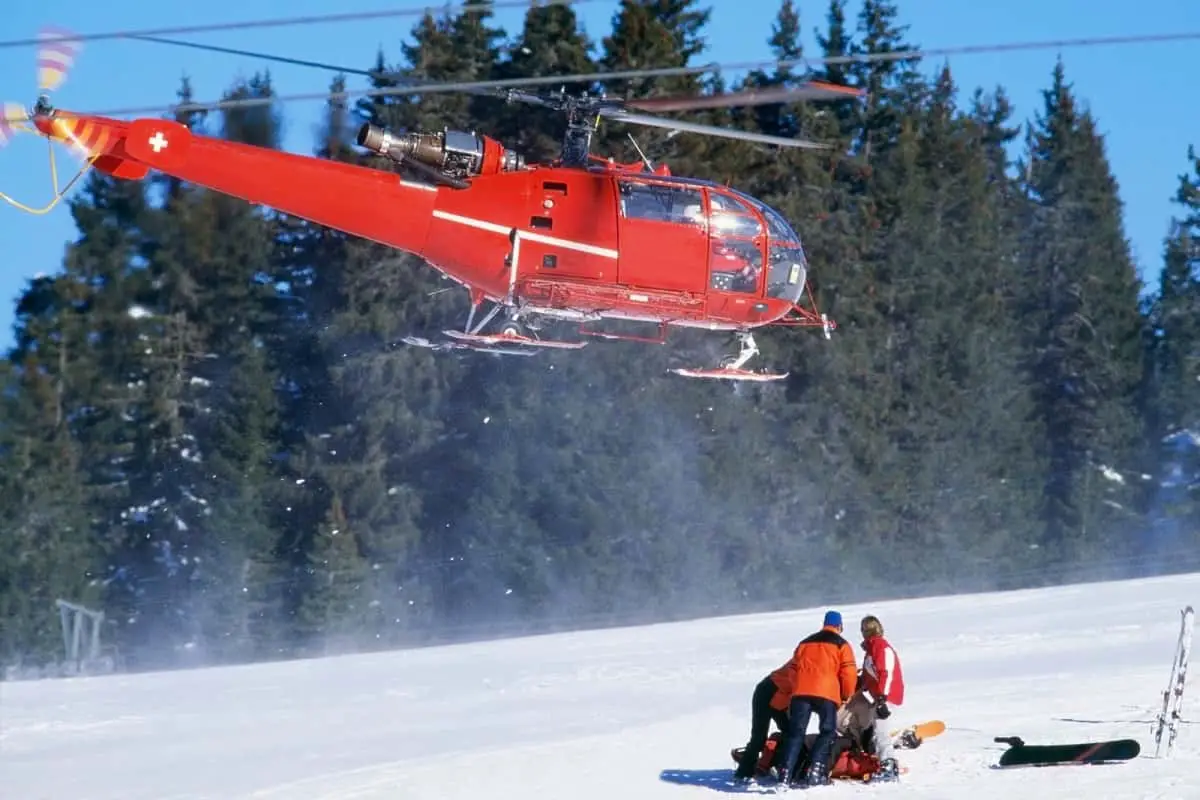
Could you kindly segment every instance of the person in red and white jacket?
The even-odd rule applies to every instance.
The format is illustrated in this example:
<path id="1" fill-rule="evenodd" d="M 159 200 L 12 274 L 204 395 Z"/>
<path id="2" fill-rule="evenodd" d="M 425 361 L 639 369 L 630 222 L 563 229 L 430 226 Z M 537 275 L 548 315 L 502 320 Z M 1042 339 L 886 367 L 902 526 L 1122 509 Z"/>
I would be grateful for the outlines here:
<path id="1" fill-rule="evenodd" d="M 856 742 L 865 743 L 881 762 L 882 770 L 876 779 L 894 778 L 899 773 L 886 720 L 891 715 L 891 707 L 902 705 L 904 698 L 904 683 L 902 667 L 897 652 L 884 636 L 883 624 L 876 616 L 868 615 L 861 620 L 860 631 L 863 637 L 862 647 L 865 653 L 859 688 L 839 712 L 838 728 Z M 873 734 L 867 739 L 863 735 L 869 731 Z"/>
<path id="2" fill-rule="evenodd" d="M 880 705 L 902 705 L 904 697 L 904 684 L 901 664 L 895 649 L 884 637 L 882 624 L 876 616 L 868 615 L 861 620 L 860 628 L 863 638 L 862 646 L 866 653 L 862 672 L 863 680 L 863 691 L 865 698 L 879 709 Z M 885 718 L 890 713 L 885 707 L 880 717 Z"/>

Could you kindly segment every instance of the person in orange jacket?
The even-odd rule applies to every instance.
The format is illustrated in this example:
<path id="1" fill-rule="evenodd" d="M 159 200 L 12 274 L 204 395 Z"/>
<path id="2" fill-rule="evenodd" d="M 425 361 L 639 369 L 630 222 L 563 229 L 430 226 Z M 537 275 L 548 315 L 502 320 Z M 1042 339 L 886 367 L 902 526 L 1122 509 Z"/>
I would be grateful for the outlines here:
<path id="1" fill-rule="evenodd" d="M 774 721 L 779 730 L 785 734 L 788 728 L 787 711 L 790 703 L 795 670 L 793 660 L 790 660 L 770 673 L 758 683 L 752 696 L 751 708 L 752 714 L 750 737 L 735 773 L 735 780 L 748 780 L 754 777 L 757 763 L 768 738 L 770 723 Z M 783 742 L 778 742 L 775 752 L 774 763 L 781 762 Z"/>
<path id="2" fill-rule="evenodd" d="M 830 756 L 834 742 L 838 709 L 855 693 L 858 675 L 854 650 L 842 635 L 843 627 L 841 614 L 833 609 L 825 613 L 822 628 L 799 643 L 793 657 L 795 674 L 788 714 L 789 726 L 786 736 L 786 750 L 779 772 L 779 782 L 784 785 L 792 782 L 805 741 L 810 716 L 815 713 L 818 719 L 818 733 L 811 750 L 803 780 L 806 785 L 828 784 L 830 780 Z"/>

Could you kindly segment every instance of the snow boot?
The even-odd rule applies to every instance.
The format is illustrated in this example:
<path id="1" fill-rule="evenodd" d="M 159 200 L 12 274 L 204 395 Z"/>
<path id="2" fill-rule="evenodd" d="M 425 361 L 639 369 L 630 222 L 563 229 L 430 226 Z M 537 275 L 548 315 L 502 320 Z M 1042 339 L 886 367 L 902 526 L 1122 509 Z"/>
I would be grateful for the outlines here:
<path id="1" fill-rule="evenodd" d="M 828 785 L 832 783 L 828 768 L 824 763 L 817 761 L 812 761 L 804 775 L 804 785 L 811 786 Z"/>
<path id="2" fill-rule="evenodd" d="M 750 752 L 746 751 L 737 768 L 734 776 L 736 781 L 748 781 L 754 777 L 756 772 L 757 757 L 753 759 L 749 758 Z"/>
<path id="3" fill-rule="evenodd" d="M 894 782 L 899 780 L 900 771 L 897 761 L 893 758 L 888 758 L 883 760 L 880 764 L 880 768 L 867 780 L 871 783 L 884 782 Z"/>

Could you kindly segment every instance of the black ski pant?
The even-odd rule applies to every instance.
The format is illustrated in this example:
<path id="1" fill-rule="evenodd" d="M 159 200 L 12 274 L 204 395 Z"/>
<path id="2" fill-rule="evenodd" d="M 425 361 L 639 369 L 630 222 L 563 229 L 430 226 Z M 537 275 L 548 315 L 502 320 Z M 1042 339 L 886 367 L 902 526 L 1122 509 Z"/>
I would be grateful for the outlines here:
<path id="1" fill-rule="evenodd" d="M 772 708 L 770 702 L 778 689 L 769 675 L 756 686 L 752 698 L 751 708 L 752 716 L 750 738 L 738 766 L 738 775 L 742 777 L 752 777 L 755 773 L 757 764 L 768 737 L 770 724 L 773 720 L 782 733 L 786 734 L 788 727 L 786 712 Z M 784 741 L 779 741 L 775 754 L 775 763 L 780 762 Z"/>
<path id="2" fill-rule="evenodd" d="M 819 764 L 827 776 L 830 766 L 829 761 L 836 732 L 837 706 L 834 702 L 826 698 L 811 696 L 793 696 L 789 708 L 789 728 L 786 737 L 787 743 L 785 756 L 781 766 L 787 769 L 789 780 L 797 776 L 797 771 L 805 763 L 799 757 L 805 744 L 805 737 L 811 713 L 818 714 L 818 732 L 807 759 L 808 763 L 815 766 Z"/>

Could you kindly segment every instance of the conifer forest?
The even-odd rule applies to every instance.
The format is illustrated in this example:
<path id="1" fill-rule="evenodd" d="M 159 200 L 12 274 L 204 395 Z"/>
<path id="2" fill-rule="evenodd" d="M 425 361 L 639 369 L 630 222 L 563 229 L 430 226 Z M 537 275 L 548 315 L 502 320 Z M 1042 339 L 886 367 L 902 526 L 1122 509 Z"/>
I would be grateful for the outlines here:
<path id="1" fill-rule="evenodd" d="M 810 76 L 867 89 L 865 101 L 692 111 L 689 120 L 833 142 L 827 154 L 613 125 L 601 128 L 593 150 L 627 162 L 639 159 L 628 137 L 674 173 L 724 182 L 779 209 L 805 240 L 815 298 L 838 326 L 828 341 L 819 330 L 774 328 L 759 333 L 760 364 L 791 372 L 785 382 L 749 384 L 682 379 L 668 368 L 713 364 L 731 348 L 727 333 L 672 332 L 666 345 L 605 341 L 525 359 L 413 349 L 400 340 L 463 327 L 468 296 L 419 259 L 155 174 L 140 182 L 91 173 L 69 202 L 78 233 L 56 274 L 31 280 L 18 298 L 0 424 L 0 667 L 48 664 L 64 657 L 58 598 L 103 611 L 102 644 L 124 670 L 227 663 L 429 643 L 468 637 L 1159 573 L 1200 567 L 1200 152 L 1181 151 L 1156 279 L 1143 286 L 1124 232 L 1122 204 L 1097 120 L 1073 89 L 1069 61 L 1047 55 L 1043 106 L 1017 119 L 1002 87 L 959 86 L 946 64 L 901 59 L 826 63 L 809 76 L 790 70 L 606 82 L 605 92 L 633 97 L 781 86 Z M 569 5 L 531 6 L 520 30 L 500 30 L 489 11 L 449 11 L 397 26 L 394 49 L 361 53 L 379 88 L 408 80 L 484 80 L 703 63 L 709 14 L 701 0 L 622 0 L 607 31 L 583 31 Z M 361 121 L 399 130 L 479 129 L 535 162 L 558 154 L 563 117 L 462 92 L 330 101 L 313 155 L 386 167 L 352 145 Z M 840 0 L 783 0 L 773 27 L 761 33 L 781 61 L 801 57 L 801 32 L 817 29 L 818 58 L 916 49 L 895 0 L 867 0 L 851 15 Z M 288 109 L 280 102 L 177 117 L 199 133 L 277 148 Z M 229 98 L 272 96 L 270 72 L 230 84 Z"/>

